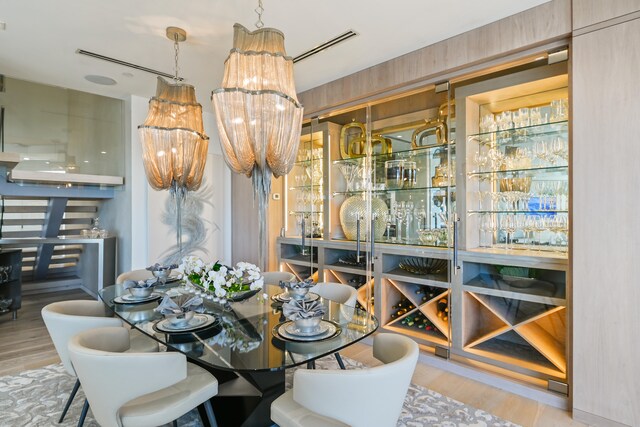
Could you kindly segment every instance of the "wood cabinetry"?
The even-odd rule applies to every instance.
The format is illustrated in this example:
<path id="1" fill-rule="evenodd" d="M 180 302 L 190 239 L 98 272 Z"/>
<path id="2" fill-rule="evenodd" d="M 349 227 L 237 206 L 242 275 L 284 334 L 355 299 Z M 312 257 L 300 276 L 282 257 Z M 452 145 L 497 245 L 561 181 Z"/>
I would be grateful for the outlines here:
<path id="1" fill-rule="evenodd" d="M 636 249 L 640 240 L 640 228 L 637 220 L 640 146 L 637 141 L 640 130 L 640 104 L 637 98 L 640 88 L 637 71 L 640 67 L 640 58 L 637 47 L 640 42 L 640 19 L 631 21 L 575 37 L 573 43 L 573 72 L 572 76 L 574 149 L 573 154 L 573 228 L 574 322 L 573 341 L 574 415 L 582 420 L 598 425 L 640 425 L 640 407 L 634 403 L 640 400 L 640 366 L 638 362 L 640 325 L 640 288 L 637 282 L 640 272 Z"/>

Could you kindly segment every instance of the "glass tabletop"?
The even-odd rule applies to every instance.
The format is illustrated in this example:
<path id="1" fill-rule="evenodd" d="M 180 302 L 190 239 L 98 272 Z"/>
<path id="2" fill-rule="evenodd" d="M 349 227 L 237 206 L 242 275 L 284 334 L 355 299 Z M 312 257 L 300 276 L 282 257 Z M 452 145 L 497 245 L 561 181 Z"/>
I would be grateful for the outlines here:
<path id="1" fill-rule="evenodd" d="M 154 311 L 161 299 L 131 304 L 117 303 L 127 299 L 129 293 L 120 283 L 103 289 L 99 293 L 102 300 L 124 321 L 165 345 L 183 353 L 192 359 L 218 369 L 240 372 L 247 371 L 276 371 L 299 365 L 340 350 L 372 334 L 378 327 L 378 319 L 365 311 L 320 298 L 328 310 L 323 319 L 323 331 L 328 331 L 315 337 L 291 335 L 292 329 L 282 314 L 281 304 L 270 298 L 284 292 L 279 286 L 265 285 L 264 291 L 270 297 L 266 300 L 260 300 L 257 296 L 224 305 L 205 299 L 205 311 L 210 322 L 201 317 L 200 322 L 204 327 L 191 331 L 163 332 L 163 315 Z M 166 293 L 186 292 L 179 284 L 168 284 L 163 287 L 156 287 L 154 293 L 162 296 Z"/>

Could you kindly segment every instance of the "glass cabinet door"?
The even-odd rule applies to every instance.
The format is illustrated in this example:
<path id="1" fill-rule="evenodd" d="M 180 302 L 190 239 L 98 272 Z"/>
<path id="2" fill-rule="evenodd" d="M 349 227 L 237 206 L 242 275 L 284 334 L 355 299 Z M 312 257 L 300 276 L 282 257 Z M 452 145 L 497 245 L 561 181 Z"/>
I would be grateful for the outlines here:
<path id="1" fill-rule="evenodd" d="M 539 384 L 546 380 L 550 389 L 567 383 L 569 269 L 567 260 L 569 236 L 569 142 L 568 77 L 566 64 L 540 65 L 487 77 L 455 88 L 464 157 L 464 166 L 460 172 L 465 196 L 462 200 L 461 269 L 456 319 L 461 325 L 452 349 L 456 355 L 494 365 L 525 376 Z"/>
<path id="2" fill-rule="evenodd" d="M 433 87 L 404 97 L 369 105 L 363 108 L 335 115 L 326 119 L 341 126 L 340 141 L 330 161 L 332 223 L 329 238 L 333 242 L 358 240 L 356 218 L 361 218 L 360 235 L 366 261 L 361 278 L 373 287 L 375 310 L 384 329 L 409 335 L 426 347 L 449 349 L 451 333 L 449 321 L 450 270 L 453 242 L 451 213 L 455 212 L 455 142 L 451 139 L 449 111 L 453 111 L 449 104 L 448 91 L 437 93 Z M 325 261 L 334 262 L 329 269 L 331 277 L 343 278 L 348 265 L 349 249 L 328 249 Z M 368 273 L 369 264 L 374 266 L 370 280 Z"/>

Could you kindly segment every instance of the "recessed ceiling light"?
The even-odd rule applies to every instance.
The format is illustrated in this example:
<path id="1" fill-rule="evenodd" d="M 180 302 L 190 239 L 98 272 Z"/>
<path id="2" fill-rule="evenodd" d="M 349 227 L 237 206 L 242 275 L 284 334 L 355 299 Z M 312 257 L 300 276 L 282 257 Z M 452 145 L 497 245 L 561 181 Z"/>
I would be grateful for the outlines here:
<path id="1" fill-rule="evenodd" d="M 30 158 L 29 157 L 25 157 L 24 160 L 30 160 Z"/>
<path id="2" fill-rule="evenodd" d="M 89 163 L 89 161 L 88 160 L 84 160 L 84 163 Z"/>
<path id="3" fill-rule="evenodd" d="M 113 79 L 105 76 L 95 75 L 86 75 L 84 78 L 88 81 L 96 84 L 105 85 L 115 85 L 117 82 Z"/>
<path id="4" fill-rule="evenodd" d="M 403 135 L 397 135 L 397 138 L 403 138 Z"/>
<path id="5" fill-rule="evenodd" d="M 107 154 L 107 152 L 105 151 L 101 151 L 101 154 Z"/>

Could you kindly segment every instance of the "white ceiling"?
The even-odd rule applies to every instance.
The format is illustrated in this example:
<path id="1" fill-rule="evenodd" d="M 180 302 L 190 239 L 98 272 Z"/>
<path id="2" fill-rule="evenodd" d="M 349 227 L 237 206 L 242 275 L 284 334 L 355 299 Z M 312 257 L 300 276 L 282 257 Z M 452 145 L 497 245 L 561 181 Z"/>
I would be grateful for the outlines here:
<path id="1" fill-rule="evenodd" d="M 0 22 L 6 23 L 6 30 L 0 30 L 0 73 L 12 77 L 116 97 L 123 97 L 132 94 L 149 97 L 155 92 L 155 77 L 151 74 L 75 54 L 76 49 L 83 49 L 173 74 L 173 44 L 165 36 L 166 26 L 180 26 L 188 32 L 188 41 L 180 45 L 180 74 L 187 82 L 196 86 L 198 99 L 205 109 L 210 109 L 210 91 L 220 86 L 224 62 L 232 43 L 232 26 L 236 21 L 251 29 L 255 29 L 257 0 L 101 0 L 0 0 Z M 303 91 L 447 38 L 544 3 L 549 0 L 395 0 L 326 0 L 313 2 L 306 0 L 264 0 L 263 22 L 284 32 L 287 54 L 295 56 L 328 40 L 349 29 L 359 32 L 359 36 L 295 65 L 294 69 L 298 93 Z M 115 86 L 102 86 L 86 81 L 84 75 L 105 75 L 118 81 Z"/>

